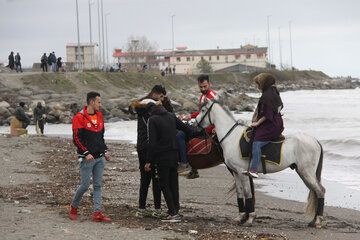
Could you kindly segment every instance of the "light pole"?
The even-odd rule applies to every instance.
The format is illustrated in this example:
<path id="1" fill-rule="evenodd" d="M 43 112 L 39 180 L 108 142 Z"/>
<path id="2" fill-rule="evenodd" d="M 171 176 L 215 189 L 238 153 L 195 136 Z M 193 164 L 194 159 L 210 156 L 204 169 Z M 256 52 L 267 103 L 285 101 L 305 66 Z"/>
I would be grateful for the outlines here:
<path id="1" fill-rule="evenodd" d="M 293 65 L 292 50 L 292 43 L 291 28 L 291 21 L 289 21 L 289 28 L 290 42 L 290 56 L 291 66 L 291 70 L 293 70 Z"/>
<path id="2" fill-rule="evenodd" d="M 172 20 L 172 54 L 174 57 L 174 18 L 176 15 L 175 14 L 171 16 Z"/>
<path id="3" fill-rule="evenodd" d="M 282 62 L 282 51 L 281 42 L 280 29 L 281 29 L 279 26 L 278 30 L 279 38 L 279 51 L 280 63 L 280 67 L 281 71 L 283 69 L 282 65 L 283 67 Z"/>
<path id="4" fill-rule="evenodd" d="M 90 36 L 90 44 L 92 44 L 92 34 L 91 19 L 91 5 L 95 4 L 93 3 L 91 3 L 90 0 L 89 1 L 89 22 Z"/>
<path id="5" fill-rule="evenodd" d="M 80 71 L 81 65 L 80 60 L 81 62 L 80 57 L 80 41 L 79 26 L 79 22 L 78 5 L 78 0 L 76 0 L 76 8 L 77 24 L 77 35 L 78 39 L 77 54 L 77 65 L 78 71 Z"/>
<path id="6" fill-rule="evenodd" d="M 104 65 L 105 63 L 105 48 L 104 33 L 104 18 L 103 14 L 104 16 L 103 7 L 103 0 L 101 0 L 101 11 L 102 27 L 102 51 L 103 49 L 102 54 L 102 61 Z"/>
<path id="7" fill-rule="evenodd" d="M 100 69 L 102 64 L 101 57 L 101 32 L 100 17 L 100 5 L 99 0 L 97 0 L 98 12 L 98 37 L 99 42 L 98 46 L 99 52 L 98 59 L 99 63 L 99 67 Z"/>
<path id="8" fill-rule="evenodd" d="M 108 67 L 109 63 L 108 50 L 108 36 L 107 21 L 107 16 L 111 14 L 110 13 L 106 13 L 105 16 L 105 23 L 106 39 L 106 56 L 107 60 L 106 64 Z"/>
<path id="9" fill-rule="evenodd" d="M 270 32 L 269 23 L 269 19 L 271 16 L 272 15 L 268 15 L 267 18 L 267 27 L 268 43 L 268 54 L 269 60 L 268 58 L 269 62 L 269 68 L 271 71 L 271 63 L 270 48 Z"/>

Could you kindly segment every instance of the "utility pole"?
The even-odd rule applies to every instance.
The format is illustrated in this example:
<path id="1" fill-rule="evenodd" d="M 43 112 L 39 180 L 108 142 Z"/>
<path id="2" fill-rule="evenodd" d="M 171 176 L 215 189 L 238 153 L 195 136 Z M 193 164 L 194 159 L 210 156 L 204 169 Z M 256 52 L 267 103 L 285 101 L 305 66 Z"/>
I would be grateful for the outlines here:
<path id="1" fill-rule="evenodd" d="M 281 27 L 278 28 L 279 40 L 279 51 L 280 65 L 280 70 L 284 69 L 283 68 L 282 59 L 282 51 L 281 42 L 281 38 L 280 31 Z"/>
<path id="2" fill-rule="evenodd" d="M 111 14 L 110 13 L 106 13 L 105 16 L 105 23 L 106 39 L 106 50 L 107 66 L 109 66 L 109 62 L 108 49 L 108 35 L 107 20 L 107 16 Z"/>
<path id="3" fill-rule="evenodd" d="M 291 28 L 291 21 L 289 21 L 289 29 L 290 43 L 290 56 L 291 66 L 291 70 L 293 70 L 293 63 L 292 48 L 292 43 Z"/>
<path id="4" fill-rule="evenodd" d="M 269 23 L 269 19 L 271 16 L 272 15 L 268 15 L 267 18 L 267 27 L 268 43 L 268 54 L 269 66 L 269 70 L 271 70 L 271 57 L 270 52 L 271 54 L 270 48 L 271 50 L 270 45 L 270 30 Z"/>
<path id="5" fill-rule="evenodd" d="M 172 20 L 172 53 L 173 61 L 175 61 L 174 58 L 174 17 L 176 16 L 175 14 L 171 16 Z M 171 64 L 171 61 L 170 62 Z"/>
<path id="6" fill-rule="evenodd" d="M 90 44 L 92 44 L 92 34 L 91 19 L 91 5 L 94 4 L 90 2 L 90 0 L 89 1 L 89 22 L 90 36 Z"/>
<path id="7" fill-rule="evenodd" d="M 99 51 L 98 55 L 99 53 L 98 59 L 99 63 L 99 67 L 100 69 L 102 64 L 101 57 L 102 54 L 101 49 L 102 48 L 101 41 L 101 32 L 100 17 L 100 5 L 99 0 L 97 0 L 98 12 L 98 31 L 99 43 L 98 47 Z"/>
<path id="8" fill-rule="evenodd" d="M 77 36 L 78 40 L 77 53 L 77 64 L 78 66 L 77 67 L 79 72 L 81 70 L 81 66 L 80 51 L 80 41 L 79 26 L 79 22 L 78 5 L 78 0 L 76 0 L 76 8 L 77 24 Z"/>
<path id="9" fill-rule="evenodd" d="M 105 65 L 105 48 L 104 33 L 104 18 L 103 14 L 104 16 L 103 7 L 103 0 L 101 0 L 101 11 L 102 27 L 102 51 L 103 49 L 102 54 L 102 61 Z"/>

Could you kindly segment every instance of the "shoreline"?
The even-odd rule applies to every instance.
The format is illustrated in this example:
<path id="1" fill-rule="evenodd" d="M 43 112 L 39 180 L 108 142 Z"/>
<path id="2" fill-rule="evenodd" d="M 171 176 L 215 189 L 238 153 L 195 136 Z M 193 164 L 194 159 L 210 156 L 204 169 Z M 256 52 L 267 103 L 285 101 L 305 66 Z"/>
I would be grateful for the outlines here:
<path id="1" fill-rule="evenodd" d="M 0 224 L 0 229 L 6 239 L 16 239 L 34 236 L 38 239 L 47 239 L 50 235 L 54 239 L 61 239 L 67 236 L 78 238 L 99 234 L 105 238 L 113 239 L 126 236 L 139 239 L 175 238 L 180 239 L 233 239 L 237 237 L 251 239 L 261 238 L 268 239 L 355 239 L 360 236 L 360 211 L 326 206 L 324 214 L 325 218 L 323 230 L 306 227 L 309 220 L 305 218 L 303 213 L 304 203 L 272 197 L 258 191 L 256 195 L 257 220 L 252 228 L 245 228 L 233 220 L 237 217 L 236 195 L 228 196 L 227 192 L 234 180 L 224 167 L 217 167 L 200 171 L 200 178 L 192 180 L 179 177 L 181 210 L 184 216 L 184 222 L 177 224 L 163 224 L 158 219 L 146 218 L 140 219 L 135 217 L 138 194 L 139 178 L 137 156 L 132 154 L 135 150 L 134 144 L 118 142 L 108 143 L 114 159 L 106 164 L 104 175 L 103 200 L 104 213 L 113 219 L 113 224 L 99 224 L 91 222 L 92 200 L 87 191 L 84 196 L 80 209 L 79 221 L 69 221 L 68 216 L 68 205 L 75 190 L 79 177 L 76 161 L 72 155 L 75 149 L 70 139 L 39 138 L 31 136 L 27 138 L 19 138 L 0 135 L 0 146 L 4 151 L 0 182 L 0 200 L 6 211 L 1 212 L 1 217 L 9 220 Z M 152 205 L 152 194 L 148 193 L 148 204 Z M 193 236 L 189 234 L 190 229 L 199 232 Z M 256 188 L 262 187 L 255 180 Z M 162 206 L 167 208 L 163 201 Z M 25 210 L 31 210 L 28 214 Z"/>

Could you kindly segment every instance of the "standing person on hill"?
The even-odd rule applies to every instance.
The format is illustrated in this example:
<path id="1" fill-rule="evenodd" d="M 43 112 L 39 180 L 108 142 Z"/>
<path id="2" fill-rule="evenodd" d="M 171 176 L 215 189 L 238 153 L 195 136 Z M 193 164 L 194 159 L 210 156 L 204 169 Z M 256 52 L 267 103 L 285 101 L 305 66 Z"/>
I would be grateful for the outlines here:
<path id="1" fill-rule="evenodd" d="M 17 119 L 22 122 L 22 125 L 25 130 L 30 123 L 30 119 L 29 118 L 25 113 L 24 108 L 25 108 L 25 104 L 24 102 L 20 102 L 18 107 L 16 107 L 15 112 L 14 114 Z"/>
<path id="2" fill-rule="evenodd" d="M 18 51 L 15 57 L 15 60 L 16 72 L 18 72 L 20 66 L 20 72 L 22 72 L 21 59 L 19 52 Z"/>
<path id="3" fill-rule="evenodd" d="M 47 72 L 48 70 L 47 66 L 48 60 L 47 55 L 46 57 L 46 53 L 44 53 L 41 58 L 41 67 L 43 71 L 43 72 Z"/>
<path id="4" fill-rule="evenodd" d="M 49 60 L 51 64 L 51 71 L 54 72 L 55 72 L 56 68 L 56 63 L 57 59 L 54 50 L 51 55 L 50 57 L 49 55 Z"/>
<path id="5" fill-rule="evenodd" d="M 211 84 L 210 83 L 209 76 L 207 75 L 200 75 L 198 78 L 198 84 L 200 91 L 202 94 L 200 97 L 199 108 L 206 100 L 207 99 L 217 99 L 217 95 L 214 91 L 210 89 Z M 180 160 L 181 160 L 179 168 L 179 172 L 186 170 L 189 166 L 188 165 L 186 150 L 186 145 L 185 138 L 187 137 L 185 133 L 183 131 L 179 131 L 176 136 L 177 140 L 179 144 L 180 154 Z M 187 176 L 188 179 L 192 179 L 200 177 L 199 176 L 198 172 L 196 169 L 192 169 L 188 175 Z M 198 116 L 199 112 L 198 111 L 190 115 L 184 117 L 180 116 L 180 120 L 188 121 Z M 211 126 L 206 129 L 206 131 L 210 134 L 214 134 L 215 132 L 215 126 Z"/>
<path id="6" fill-rule="evenodd" d="M 41 131 L 37 134 L 39 135 L 43 135 L 44 133 L 44 128 L 46 116 L 45 113 L 45 109 L 41 104 L 41 102 L 39 102 L 38 101 L 37 106 L 34 110 L 34 116 L 36 123 L 36 130 L 38 129 Z"/>
<path id="7" fill-rule="evenodd" d="M 102 104 L 100 94 L 96 92 L 89 92 L 87 95 L 87 105 L 78 113 L 74 116 L 72 125 L 73 131 L 73 141 L 77 149 L 79 156 L 80 168 L 81 184 L 77 190 L 70 206 L 69 218 L 72 220 L 76 220 L 78 207 L 82 197 L 89 187 L 91 175 L 93 175 L 93 189 L 94 211 L 92 221 L 99 222 L 109 222 L 112 220 L 103 216 L 101 209 L 101 192 L 103 172 L 105 164 L 105 160 L 109 161 L 111 156 L 107 154 L 107 147 L 104 140 L 104 135 L 105 129 L 102 114 L 99 110 Z"/>
<path id="8" fill-rule="evenodd" d="M 262 93 L 253 117 L 251 126 L 256 128 L 255 134 L 252 146 L 252 163 L 250 168 L 248 172 L 246 170 L 244 173 L 249 175 L 254 178 L 258 178 L 258 166 L 260 162 L 261 158 L 261 148 L 267 144 L 272 140 L 280 136 L 284 129 L 282 116 L 280 112 L 283 107 L 283 104 L 279 92 L 275 86 L 273 86 L 275 83 L 275 79 L 273 75 L 264 73 L 258 75 L 254 78 L 254 82 L 257 84 L 258 88 Z"/>
<path id="9" fill-rule="evenodd" d="M 165 222 L 176 222 L 180 221 L 179 209 L 180 211 L 179 196 L 178 175 L 177 168 L 179 159 L 178 144 L 176 138 L 176 130 L 178 129 L 186 132 L 187 136 L 191 137 L 192 133 L 190 128 L 177 118 L 174 113 L 168 112 L 163 106 L 152 103 L 149 103 L 146 108 L 150 115 L 147 126 L 148 128 L 148 148 L 145 169 L 148 173 L 151 171 L 158 175 L 160 187 L 166 201 L 168 208 L 168 212 L 169 216 L 162 220 Z"/>
<path id="10" fill-rule="evenodd" d="M 160 85 L 155 85 L 152 89 L 148 95 L 135 102 L 131 104 L 131 111 L 135 111 L 137 115 L 137 149 L 139 162 L 140 176 L 139 204 L 139 207 L 136 216 L 148 216 L 152 215 L 156 217 L 160 217 L 165 216 L 161 209 L 161 190 L 158 183 L 158 180 L 152 172 L 146 172 L 144 167 L 146 163 L 146 158 L 148 150 L 147 140 L 148 142 L 147 133 L 147 123 L 149 116 L 145 108 L 148 102 L 153 102 L 153 103 L 164 100 L 166 93 L 166 91 L 164 87 Z M 148 189 L 152 179 L 152 188 L 154 201 L 154 205 L 155 211 L 152 213 L 146 209 L 146 202 Z"/>
<path id="11" fill-rule="evenodd" d="M 15 69 L 14 68 L 14 64 L 15 62 L 14 57 L 14 53 L 12 50 L 8 58 L 9 61 L 8 65 L 11 70 Z"/>
<path id="12" fill-rule="evenodd" d="M 56 66 L 56 70 L 57 72 L 61 71 L 62 64 L 62 60 L 61 62 L 62 58 L 60 57 L 58 58 L 57 59 Z"/>

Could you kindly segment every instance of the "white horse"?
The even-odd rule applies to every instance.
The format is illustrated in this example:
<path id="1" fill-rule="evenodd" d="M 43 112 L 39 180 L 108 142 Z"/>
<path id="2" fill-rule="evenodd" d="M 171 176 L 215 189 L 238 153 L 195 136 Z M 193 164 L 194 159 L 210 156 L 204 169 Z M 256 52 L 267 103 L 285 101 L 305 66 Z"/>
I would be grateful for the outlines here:
<path id="1" fill-rule="evenodd" d="M 240 223 L 246 226 L 251 226 L 256 218 L 254 203 L 254 190 L 252 178 L 242 173 L 244 170 L 248 170 L 249 160 L 241 159 L 239 147 L 239 140 L 245 128 L 238 123 L 230 112 L 222 107 L 217 101 L 213 101 L 208 99 L 201 107 L 194 125 L 202 128 L 206 128 L 211 125 L 215 125 L 217 138 L 219 139 L 223 152 L 225 164 L 232 173 L 235 180 L 239 211 Z M 325 188 L 321 184 L 321 176 L 323 157 L 323 152 L 321 144 L 313 137 L 302 133 L 299 133 L 291 136 L 287 136 L 283 144 L 282 151 L 282 160 L 280 166 L 266 162 L 266 169 L 267 173 L 272 173 L 284 170 L 289 167 L 296 169 L 296 171 L 305 184 L 310 190 L 306 207 L 306 214 L 314 218 L 308 225 L 317 228 L 321 228 L 323 219 L 323 215 Z M 259 173 L 264 172 L 261 163 L 259 166 Z"/>

